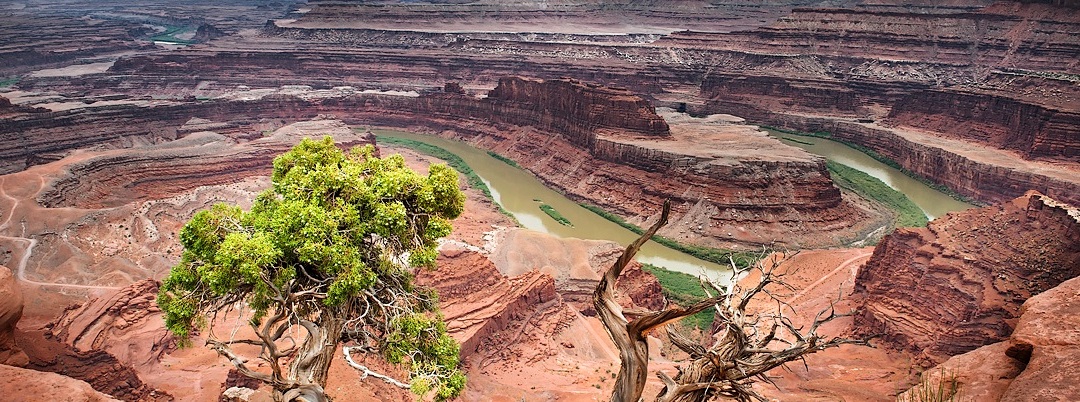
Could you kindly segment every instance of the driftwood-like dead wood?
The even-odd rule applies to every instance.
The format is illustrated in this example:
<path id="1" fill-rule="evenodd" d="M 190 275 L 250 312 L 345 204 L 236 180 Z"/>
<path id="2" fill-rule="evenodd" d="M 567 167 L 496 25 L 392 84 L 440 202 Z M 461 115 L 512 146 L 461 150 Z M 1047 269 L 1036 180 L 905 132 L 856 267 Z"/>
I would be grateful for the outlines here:
<path id="1" fill-rule="evenodd" d="M 765 372 L 789 362 L 803 359 L 805 355 L 844 344 L 867 344 L 866 340 L 821 336 L 816 331 L 825 323 L 851 314 L 835 312 L 834 303 L 817 315 L 808 328 L 797 327 L 790 318 L 795 310 L 769 292 L 770 287 L 791 288 L 776 270 L 786 258 L 774 257 L 765 262 L 766 251 L 750 268 L 740 270 L 732 260 L 733 285 L 725 290 L 706 279 L 701 279 L 709 297 L 689 307 L 672 306 L 660 311 L 643 313 L 632 321 L 626 319 L 622 308 L 616 301 L 614 290 L 616 280 L 643 244 L 651 238 L 669 220 L 670 206 L 666 201 L 658 221 L 626 248 L 617 261 L 605 273 L 594 292 L 593 300 L 598 316 L 620 352 L 620 368 L 611 397 L 612 402 L 636 402 L 641 400 L 648 373 L 648 347 L 646 336 L 650 331 L 711 307 L 716 307 L 718 324 L 713 345 L 707 348 L 668 326 L 669 338 L 672 344 L 689 354 L 691 358 L 674 377 L 662 372 L 656 373 L 665 386 L 655 400 L 661 402 L 705 401 L 723 397 L 739 401 L 766 400 L 751 388 L 753 383 L 760 381 L 771 383 Z M 745 311 L 752 298 L 764 294 L 780 305 L 780 311 L 748 318 Z M 756 282 L 745 288 L 736 283 L 747 274 L 756 274 Z"/>

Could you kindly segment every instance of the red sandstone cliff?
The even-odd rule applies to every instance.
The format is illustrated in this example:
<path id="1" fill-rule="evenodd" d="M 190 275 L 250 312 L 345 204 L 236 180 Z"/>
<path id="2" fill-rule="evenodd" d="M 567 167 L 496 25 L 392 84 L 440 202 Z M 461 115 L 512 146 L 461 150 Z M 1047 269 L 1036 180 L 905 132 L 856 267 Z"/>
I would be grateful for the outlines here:
<path id="1" fill-rule="evenodd" d="M 1049 400 L 1068 401 L 1080 399 L 1080 383 L 1075 382 L 1075 373 L 1080 372 L 1080 340 L 1076 330 L 1080 313 L 1080 279 L 1074 278 L 1029 299 L 1022 305 L 1015 331 L 1007 340 L 982 347 L 951 358 L 940 365 L 924 372 L 922 380 L 935 385 L 943 373 L 955 375 L 962 395 L 977 396 L 980 400 L 1011 401 Z"/>
<path id="2" fill-rule="evenodd" d="M 1005 339 L 1015 328 L 1022 303 L 1029 298 L 1080 274 L 1080 210 L 1036 193 L 1031 193 L 1003 205 L 949 214 L 930 223 L 927 228 L 900 229 L 883 239 L 856 278 L 855 292 L 862 308 L 855 322 L 863 334 L 883 332 L 882 341 L 889 346 L 914 353 L 922 363 L 934 363 L 975 348 Z"/>
<path id="3" fill-rule="evenodd" d="M 670 137 L 668 124 L 660 117 L 649 103 L 640 97 L 626 90 L 579 82 L 571 79 L 549 80 L 535 80 L 518 77 L 501 78 L 497 87 L 488 93 L 488 99 L 496 104 L 504 102 L 511 103 L 513 109 L 533 112 L 525 116 L 528 120 L 522 121 L 506 120 L 517 125 L 532 126 L 547 131 L 559 133 L 567 137 L 571 143 L 589 149 L 594 146 L 597 132 L 610 132 L 621 136 Z"/>
<path id="4" fill-rule="evenodd" d="M 889 113 L 889 123 L 916 127 L 933 131 L 944 137 L 952 137 L 982 143 L 998 148 L 1016 151 L 1028 159 L 1042 158 L 1076 162 L 1080 157 L 1080 114 L 1075 105 L 1056 106 L 1030 102 L 1000 94 L 956 91 L 952 90 L 927 90 L 913 93 L 896 103 Z"/>

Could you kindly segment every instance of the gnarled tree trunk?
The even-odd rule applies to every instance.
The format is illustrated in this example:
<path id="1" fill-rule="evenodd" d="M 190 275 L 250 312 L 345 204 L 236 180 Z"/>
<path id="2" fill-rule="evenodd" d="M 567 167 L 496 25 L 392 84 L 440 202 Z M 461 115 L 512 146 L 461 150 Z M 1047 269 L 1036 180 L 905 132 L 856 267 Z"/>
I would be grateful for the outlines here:
<path id="1" fill-rule="evenodd" d="M 733 284 L 731 289 L 722 290 L 706 279 L 701 282 L 710 297 L 689 307 L 669 307 L 662 311 L 645 313 L 631 321 L 626 320 L 621 306 L 616 302 L 614 291 L 617 278 L 642 245 L 667 222 L 670 206 L 665 202 L 660 219 L 639 238 L 627 247 L 613 266 L 606 271 L 596 288 L 593 301 L 598 315 L 620 352 L 620 368 L 611 398 L 612 402 L 638 402 L 641 398 L 648 374 L 648 347 L 646 336 L 651 330 L 715 306 L 720 324 L 720 332 L 716 342 L 709 348 L 692 341 L 668 326 L 669 338 L 674 345 L 690 355 L 690 362 L 673 378 L 661 371 L 656 374 L 666 386 L 656 398 L 658 402 L 683 402 L 712 400 L 717 397 L 727 397 L 740 401 L 765 400 L 750 387 L 756 381 L 771 382 L 765 372 L 816 351 L 849 343 L 867 345 L 866 340 L 855 340 L 835 337 L 827 340 L 815 332 L 821 324 L 849 314 L 837 314 L 831 306 L 818 314 L 808 330 L 797 329 L 783 313 L 746 319 L 744 312 L 751 299 L 763 293 L 772 297 L 765 287 L 774 284 L 787 286 L 774 271 L 783 260 L 775 258 L 766 266 L 760 260 L 749 269 L 759 271 L 758 281 L 753 287 L 745 289 Z M 742 272 L 732 263 L 736 279 Z M 786 308 L 791 308 L 785 302 L 775 300 Z"/>

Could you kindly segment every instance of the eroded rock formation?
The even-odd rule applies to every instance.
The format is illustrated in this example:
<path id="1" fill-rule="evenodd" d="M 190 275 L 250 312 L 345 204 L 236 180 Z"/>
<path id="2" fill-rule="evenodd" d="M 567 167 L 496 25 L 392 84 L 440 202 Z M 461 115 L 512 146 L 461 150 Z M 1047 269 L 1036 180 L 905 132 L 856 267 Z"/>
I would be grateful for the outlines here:
<path id="1" fill-rule="evenodd" d="M 477 353 L 488 352 L 512 347 L 511 339 L 494 335 L 504 331 L 508 333 L 521 332 L 538 313 L 542 317 L 558 313 L 564 306 L 556 291 L 551 276 L 535 271 L 509 278 L 500 274 L 491 261 L 485 256 L 465 250 L 444 251 L 440 256 L 438 262 L 440 269 L 436 271 L 422 271 L 417 280 L 419 284 L 435 288 L 439 294 L 441 311 L 449 322 L 448 331 L 461 345 L 461 357 L 467 359 Z"/>
<path id="2" fill-rule="evenodd" d="M 14 334 L 16 326 L 22 315 L 23 309 L 23 297 L 13 274 L 7 267 L 0 265 L 0 365 L 6 365 L 22 367 L 29 363 L 28 357 L 16 343 Z"/>
<path id="3" fill-rule="evenodd" d="M 0 364 L 0 378 L 5 379 L 0 386 L 0 392 L 12 401 L 38 401 L 42 400 L 80 402 L 119 402 L 119 400 L 97 391 L 84 381 L 78 380 L 58 374 L 16 367 Z"/>
<path id="4" fill-rule="evenodd" d="M 27 368 L 54 373 L 84 381 L 98 391 L 126 401 L 173 401 L 172 396 L 145 384 L 133 368 L 124 364 L 111 354 L 102 350 L 79 351 L 68 345 L 55 341 L 36 338 L 41 334 L 33 333 L 20 338 L 20 343 L 31 359 Z"/>
<path id="5" fill-rule="evenodd" d="M 1020 316 L 1013 334 L 1007 339 L 952 358 L 924 373 L 922 380 L 935 385 L 943 375 L 956 378 L 962 394 L 975 396 L 987 400 L 1014 401 L 1037 400 L 1074 400 L 1080 397 L 1080 388 L 1072 374 L 1080 370 L 1080 338 L 1075 330 L 1080 312 L 1080 279 L 1074 278 L 1027 300 L 1020 309 Z"/>
<path id="6" fill-rule="evenodd" d="M 106 297 L 96 298 L 82 305 L 72 305 L 63 314 L 47 325 L 46 337 L 72 347 L 78 352 L 88 352 L 98 350 L 107 352 L 124 364 L 133 367 L 151 366 L 157 363 L 163 355 L 175 349 L 177 340 L 162 328 L 163 316 L 155 301 L 160 283 L 154 280 L 144 280 L 123 288 Z"/>
<path id="7" fill-rule="evenodd" d="M 900 229 L 883 240 L 856 278 L 856 289 L 862 308 L 855 321 L 863 334 L 883 333 L 882 341 L 891 347 L 911 352 L 923 363 L 938 363 L 949 357 L 1004 339 L 1012 333 L 1021 315 L 1021 305 L 1029 298 L 1080 274 L 1080 210 L 1033 192 L 1006 204 L 950 214 L 931 222 L 927 228 Z"/>

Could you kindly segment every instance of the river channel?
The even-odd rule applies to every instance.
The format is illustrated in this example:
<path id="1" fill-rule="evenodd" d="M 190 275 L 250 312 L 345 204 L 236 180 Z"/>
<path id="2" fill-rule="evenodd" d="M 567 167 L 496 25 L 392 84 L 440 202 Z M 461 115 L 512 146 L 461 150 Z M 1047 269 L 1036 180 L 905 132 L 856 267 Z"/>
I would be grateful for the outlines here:
<path id="1" fill-rule="evenodd" d="M 546 186 L 529 173 L 521 169 L 512 167 L 481 150 L 464 143 L 431 136 L 392 130 L 377 129 L 372 131 L 379 135 L 419 141 L 443 148 L 461 157 L 490 188 L 493 198 L 516 218 L 526 228 L 564 237 L 613 241 L 625 245 L 636 239 L 638 235 L 593 213 Z M 769 130 L 770 134 L 782 139 L 787 143 L 867 173 L 908 196 L 932 219 L 951 211 L 961 210 L 973 207 L 931 188 L 899 171 L 839 142 L 813 137 L 776 132 Z M 648 241 L 637 254 L 638 261 L 693 275 L 706 274 L 721 283 L 727 283 L 730 276 L 730 269 Z M 541 202 L 550 205 L 571 222 L 573 226 L 562 225 L 540 210 Z"/>
<path id="2" fill-rule="evenodd" d="M 894 168 L 884 164 L 864 153 L 839 142 L 817 137 L 797 135 L 780 132 L 773 130 L 766 130 L 771 135 L 782 140 L 786 144 L 798 147 L 836 162 L 864 172 L 880 180 L 890 187 L 904 194 L 918 206 L 927 216 L 931 220 L 944 215 L 948 212 L 964 210 L 975 206 L 957 200 L 946 194 L 932 188 Z"/>
<path id="3" fill-rule="evenodd" d="M 489 155 L 486 151 L 475 148 L 467 144 L 437 137 L 390 130 L 372 129 L 376 135 L 414 140 L 441 147 L 459 156 L 490 188 L 493 198 L 516 218 L 525 228 L 564 237 L 614 241 L 624 246 L 637 239 L 638 235 L 586 209 L 546 186 L 528 172 L 511 166 Z M 706 274 L 720 284 L 728 284 L 730 277 L 730 268 L 696 258 L 687 254 L 665 247 L 654 242 L 647 242 L 640 250 L 636 257 L 639 262 L 646 263 L 672 270 L 693 275 Z M 568 226 L 558 223 L 540 209 L 541 202 L 550 205 L 571 222 L 573 226 Z"/>

